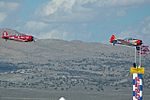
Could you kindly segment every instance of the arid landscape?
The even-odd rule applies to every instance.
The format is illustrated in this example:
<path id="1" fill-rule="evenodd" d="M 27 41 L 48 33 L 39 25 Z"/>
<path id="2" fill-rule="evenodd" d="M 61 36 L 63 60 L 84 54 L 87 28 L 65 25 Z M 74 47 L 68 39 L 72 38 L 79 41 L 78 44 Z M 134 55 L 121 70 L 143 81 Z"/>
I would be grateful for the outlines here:
<path id="1" fill-rule="evenodd" d="M 27 42 L 6 41 L 0 38 L 0 96 L 0 100 L 58 100 L 62 95 L 68 100 L 127 100 L 131 100 L 132 96 L 132 76 L 129 72 L 129 70 L 132 65 L 134 61 L 134 48 L 132 48 L 121 46 L 114 46 L 107 44 L 98 43 L 90 42 L 77 41 L 77 40 L 72 41 L 68 41 L 53 39 L 38 39 L 34 42 L 26 43 Z M 144 100 L 149 100 L 150 96 L 150 66 L 150 54 L 142 57 L 142 63 L 146 70 L 144 76 Z M 16 31 L 8 29 L 7 30 L 15 33 Z M 5 29 L 1 29 L 0 32 L 1 32 Z"/>

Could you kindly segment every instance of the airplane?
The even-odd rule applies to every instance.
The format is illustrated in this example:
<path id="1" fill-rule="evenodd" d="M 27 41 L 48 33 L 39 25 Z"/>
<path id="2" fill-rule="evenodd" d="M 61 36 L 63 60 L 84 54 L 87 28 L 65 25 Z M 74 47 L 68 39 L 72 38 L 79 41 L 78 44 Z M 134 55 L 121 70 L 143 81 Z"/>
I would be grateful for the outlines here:
<path id="1" fill-rule="evenodd" d="M 143 44 L 142 41 L 143 40 L 131 38 L 120 39 L 117 39 L 115 35 L 112 35 L 110 39 L 110 43 L 112 43 L 114 45 L 118 44 L 130 46 L 136 46 L 137 47 L 142 45 Z"/>
<path id="2" fill-rule="evenodd" d="M 20 34 L 19 33 L 15 34 L 8 34 L 7 30 L 6 32 L 5 30 L 2 34 L 2 37 L 0 38 L 7 40 L 5 41 L 10 40 L 12 40 L 22 42 L 30 42 L 34 41 L 34 37 L 30 35 Z"/>

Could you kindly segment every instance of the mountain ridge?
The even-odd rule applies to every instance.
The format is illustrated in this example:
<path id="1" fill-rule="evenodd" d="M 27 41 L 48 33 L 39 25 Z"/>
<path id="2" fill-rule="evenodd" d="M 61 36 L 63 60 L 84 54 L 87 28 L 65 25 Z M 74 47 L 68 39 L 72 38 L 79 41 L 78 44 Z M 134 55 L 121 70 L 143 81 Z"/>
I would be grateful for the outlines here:
<path id="1" fill-rule="evenodd" d="M 13 83 L 10 87 L 14 87 L 45 88 L 55 89 L 59 87 L 61 88 L 66 87 L 66 89 L 73 87 L 77 87 L 80 86 L 85 89 L 92 87 L 99 91 L 101 87 L 102 91 L 104 86 L 115 86 L 122 87 L 131 86 L 129 70 L 134 62 L 134 48 L 123 46 L 118 45 L 114 46 L 107 44 L 89 42 L 77 41 L 76 40 L 72 41 L 67 41 L 55 39 L 40 39 L 35 42 L 18 42 L 10 40 L 6 41 L 0 38 L 0 67 L 4 68 L 4 67 L 14 67 L 14 70 L 7 72 L 1 72 L 0 80 L 1 80 L 0 86 L 2 86 Z M 146 82 L 145 86 L 149 88 L 149 82 L 150 72 L 149 74 L 150 54 L 142 57 L 142 63 L 146 69 L 146 78 L 145 82 Z M 60 80 L 57 79 L 60 78 Z"/>

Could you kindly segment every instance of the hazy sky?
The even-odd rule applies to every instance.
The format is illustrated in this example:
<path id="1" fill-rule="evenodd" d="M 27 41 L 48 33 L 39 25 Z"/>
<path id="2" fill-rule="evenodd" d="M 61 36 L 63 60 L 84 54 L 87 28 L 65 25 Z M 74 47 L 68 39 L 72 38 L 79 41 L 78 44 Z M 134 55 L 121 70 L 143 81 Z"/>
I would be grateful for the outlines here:
<path id="1" fill-rule="evenodd" d="M 51 38 L 69 40 L 79 40 L 91 42 L 91 41 L 96 42 L 101 42 L 108 43 L 110 35 L 114 33 L 120 38 L 129 37 L 134 37 L 144 39 L 144 42 L 150 44 L 150 0 L 0 0 L 0 28 L 9 28 L 14 29 L 20 32 L 30 34 L 35 36 L 38 38 Z"/>

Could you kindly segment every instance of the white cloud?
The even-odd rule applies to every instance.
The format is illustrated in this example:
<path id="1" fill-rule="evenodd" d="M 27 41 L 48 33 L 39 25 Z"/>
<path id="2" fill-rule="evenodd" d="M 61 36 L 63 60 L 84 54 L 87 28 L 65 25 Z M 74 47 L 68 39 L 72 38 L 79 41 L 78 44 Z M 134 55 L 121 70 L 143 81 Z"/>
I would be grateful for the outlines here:
<path id="1" fill-rule="evenodd" d="M 6 13 L 0 12 L 0 22 L 3 22 L 7 16 Z"/>
<path id="2" fill-rule="evenodd" d="M 6 18 L 8 15 L 10 11 L 17 9 L 17 7 L 20 5 L 18 3 L 14 2 L 0 1 L 0 22 L 3 22 Z"/>
<path id="3" fill-rule="evenodd" d="M 49 16 L 53 14 L 59 10 L 59 9 L 63 9 L 63 11 L 68 12 L 70 12 L 75 2 L 75 0 L 53 0 L 49 2 L 47 3 L 49 4 L 44 5 L 40 10 L 41 15 L 44 16 Z"/>
<path id="4" fill-rule="evenodd" d="M 93 31 L 87 29 L 90 27 L 90 22 L 95 22 L 93 21 L 100 22 L 104 22 L 105 20 L 112 19 L 120 17 L 127 15 L 127 11 L 129 11 L 128 9 L 132 7 L 137 7 L 137 5 L 141 5 L 146 3 L 150 1 L 148 0 L 49 0 L 49 1 L 41 5 L 36 11 L 36 17 L 39 21 L 38 22 L 34 21 L 30 21 L 25 24 L 24 29 L 28 30 L 28 32 L 35 32 L 32 34 L 37 34 L 37 37 L 42 38 L 46 38 L 65 39 L 69 40 L 71 39 L 75 39 L 86 40 L 91 38 L 92 37 L 92 33 Z M 132 37 L 136 36 L 137 38 L 141 38 L 142 34 L 136 30 L 134 29 L 135 30 L 130 29 L 132 30 L 127 30 L 121 33 L 120 37 L 129 36 L 127 37 Z M 74 24 L 80 24 L 85 23 L 83 22 L 88 23 L 88 27 L 87 27 L 83 29 L 82 25 L 81 28 L 74 26 Z M 68 24 L 64 27 L 63 24 Z M 57 22 L 60 25 L 56 25 Z M 147 30 L 146 26 L 144 30 Z M 85 30 L 84 32 L 80 30 Z M 81 23 L 76 23 L 76 22 L 80 22 Z M 136 34 L 139 33 L 140 33 L 140 34 Z"/>
<path id="5" fill-rule="evenodd" d="M 52 39 L 67 39 L 69 33 L 67 32 L 65 32 L 53 29 L 54 30 L 49 30 L 51 31 L 43 33 L 39 34 L 39 36 L 38 37 L 42 39 L 49 39 L 47 38 Z"/>
<path id="6" fill-rule="evenodd" d="M 36 32 L 42 30 L 46 27 L 47 27 L 47 24 L 43 22 L 32 21 L 28 21 L 25 25 L 24 27 L 27 31 L 28 30 L 32 32 Z"/>
<path id="7" fill-rule="evenodd" d="M 9 10 L 8 9 L 10 10 L 14 10 L 20 5 L 16 2 L 12 2 L 0 1 L 0 8 L 5 10 Z"/>
<path id="8" fill-rule="evenodd" d="M 141 4 L 148 2 L 150 1 L 148 0 L 53 0 L 51 1 L 50 1 L 41 8 L 40 11 L 41 12 L 43 16 L 47 16 L 51 15 L 55 13 L 61 9 L 61 11 L 68 12 L 70 12 L 74 10 L 75 9 L 79 9 L 81 11 L 80 7 L 81 8 L 83 8 L 85 10 L 90 8 L 92 9 L 96 7 L 96 6 L 99 7 L 108 7 L 123 6 L 129 6 Z M 88 7 L 86 6 L 87 4 L 88 6 Z M 92 6 L 93 5 L 95 6 Z"/>
<path id="9" fill-rule="evenodd" d="M 101 19 L 101 17 L 108 17 L 119 16 L 117 17 L 125 16 L 126 14 L 126 10 L 122 8 L 125 7 L 127 8 L 131 6 L 134 6 L 147 3 L 150 0 L 51 0 L 46 3 L 36 11 L 36 16 L 38 16 L 43 20 L 51 22 L 52 21 L 57 21 L 57 22 L 61 21 L 66 22 L 64 21 L 71 22 L 82 22 L 88 21 L 95 20 L 95 18 L 97 18 Z"/>
<path id="10" fill-rule="evenodd" d="M 44 39 L 48 39 L 48 38 L 52 39 L 56 39 L 71 40 L 81 40 L 86 41 L 90 40 L 90 39 L 92 36 L 92 32 L 89 32 L 85 30 L 87 26 L 86 25 L 86 24 L 81 25 L 77 26 L 79 25 L 73 25 L 73 26 L 69 24 L 63 24 L 59 23 L 57 24 L 47 24 L 47 26 L 40 30 L 36 29 L 38 30 L 35 29 L 37 27 L 33 27 L 33 29 L 31 27 L 32 31 L 31 29 L 29 32 L 33 32 L 32 34 L 36 37 Z M 27 30 L 29 30 L 29 28 L 24 28 Z"/>

